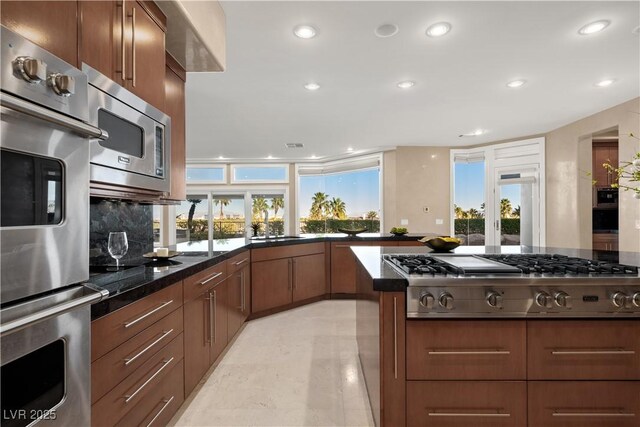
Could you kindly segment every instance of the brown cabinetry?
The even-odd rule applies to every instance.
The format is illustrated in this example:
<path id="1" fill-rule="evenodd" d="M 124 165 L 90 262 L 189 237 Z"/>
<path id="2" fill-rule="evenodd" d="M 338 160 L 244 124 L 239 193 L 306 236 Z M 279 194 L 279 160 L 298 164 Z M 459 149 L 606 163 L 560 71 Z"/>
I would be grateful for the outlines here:
<path id="1" fill-rule="evenodd" d="M 251 267 L 250 252 L 246 251 L 228 260 L 229 277 L 228 282 L 228 337 L 230 341 L 233 338 L 244 322 L 250 313 L 251 301 Z"/>
<path id="2" fill-rule="evenodd" d="M 165 113 L 171 117 L 171 190 L 168 199 L 175 200 L 186 200 L 186 187 L 185 164 L 186 160 L 185 133 L 185 88 L 186 72 L 175 59 L 167 53 L 166 58 L 167 64 L 165 78 Z"/>
<path id="3" fill-rule="evenodd" d="M 613 251 L 618 251 L 618 234 L 614 233 L 594 233 L 593 236 L 592 247 L 594 250 Z"/>
<path id="4" fill-rule="evenodd" d="M 614 182 L 614 175 L 602 166 L 605 162 L 616 168 L 618 164 L 618 143 L 613 141 L 594 141 L 592 147 L 593 164 L 592 167 L 592 176 L 596 183 L 595 182 L 596 187 L 610 187 Z"/>
<path id="5" fill-rule="evenodd" d="M 1 24 L 11 30 L 21 35 L 56 56 L 73 65 L 78 67 L 78 36 L 77 1 L 11 1 L 3 0 L 0 9 Z"/>
<path id="6" fill-rule="evenodd" d="M 381 241 L 376 242 L 366 241 L 358 241 L 348 242 L 331 243 L 331 294 L 355 294 L 356 290 L 356 261 L 355 256 L 349 247 L 353 246 L 397 246 L 399 242 Z"/>
<path id="7" fill-rule="evenodd" d="M 307 299 L 320 296 L 326 293 L 325 256 L 323 243 L 307 244 L 252 250 L 251 283 L 251 312 L 255 313 L 276 308 Z"/>

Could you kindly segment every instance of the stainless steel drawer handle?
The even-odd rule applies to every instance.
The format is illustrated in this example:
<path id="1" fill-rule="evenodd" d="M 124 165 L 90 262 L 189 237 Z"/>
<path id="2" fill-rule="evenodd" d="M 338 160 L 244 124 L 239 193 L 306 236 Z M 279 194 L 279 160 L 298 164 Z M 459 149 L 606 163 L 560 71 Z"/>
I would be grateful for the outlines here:
<path id="1" fill-rule="evenodd" d="M 208 278 L 200 282 L 200 285 L 204 285 L 219 277 L 224 273 L 221 272 L 219 272 L 214 274 Z"/>
<path id="2" fill-rule="evenodd" d="M 138 388 L 131 394 L 124 396 L 125 400 L 125 403 L 128 403 L 141 391 L 156 377 L 174 360 L 174 356 L 169 359 L 164 361 L 161 367 L 153 374 Z"/>
<path id="3" fill-rule="evenodd" d="M 162 407 L 150 421 L 147 425 L 146 427 L 150 427 L 162 413 L 170 404 L 174 399 L 175 396 L 170 396 L 172 397 L 167 400 L 163 400 L 164 404 Z"/>
<path id="4" fill-rule="evenodd" d="M 512 415 L 509 413 L 488 413 L 490 412 L 484 413 L 472 413 L 462 412 L 458 413 L 452 412 L 429 412 L 427 416 L 440 417 L 502 417 L 502 418 L 506 417 L 510 417 Z"/>
<path id="5" fill-rule="evenodd" d="M 171 329 L 167 331 L 163 331 L 163 334 L 142 350 L 134 356 L 129 358 L 124 358 L 125 366 L 129 365 L 146 352 L 157 344 L 174 331 L 174 329 Z"/>
<path id="6" fill-rule="evenodd" d="M 621 349 L 619 350 L 583 350 L 585 351 L 579 350 L 557 350 L 551 351 L 551 355 L 631 355 L 637 353 L 632 350 L 625 350 Z"/>
<path id="7" fill-rule="evenodd" d="M 170 300 L 170 301 L 163 303 L 159 306 L 143 315 L 132 321 L 124 323 L 124 328 L 128 328 L 143 320 L 149 316 L 161 310 L 165 307 L 173 303 L 174 300 Z"/>
<path id="8" fill-rule="evenodd" d="M 554 412 L 551 416 L 558 417 L 635 417 L 636 415 L 635 413 L 615 412 Z"/>
<path id="9" fill-rule="evenodd" d="M 431 355 L 506 355 L 510 354 L 510 351 L 504 350 L 473 350 L 469 351 L 429 351 L 428 354 Z"/>
<path id="10" fill-rule="evenodd" d="M 233 263 L 234 266 L 238 266 L 248 261 L 248 258 L 245 258 L 237 262 Z"/>

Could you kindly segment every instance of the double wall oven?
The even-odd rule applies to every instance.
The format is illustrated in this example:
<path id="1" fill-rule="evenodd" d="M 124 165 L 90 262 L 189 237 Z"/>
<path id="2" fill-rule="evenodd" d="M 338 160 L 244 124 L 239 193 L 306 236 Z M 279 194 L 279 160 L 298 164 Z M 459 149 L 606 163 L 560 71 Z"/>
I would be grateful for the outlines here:
<path id="1" fill-rule="evenodd" d="M 0 287 L 1 413 L 3 426 L 52 425 L 89 425 L 90 418 L 90 305 L 104 297 L 105 293 L 86 283 L 89 277 L 89 159 L 90 141 L 108 139 L 108 133 L 89 123 L 87 76 L 82 72 L 2 26 L 0 68 L 1 85 L 0 182 Z"/>

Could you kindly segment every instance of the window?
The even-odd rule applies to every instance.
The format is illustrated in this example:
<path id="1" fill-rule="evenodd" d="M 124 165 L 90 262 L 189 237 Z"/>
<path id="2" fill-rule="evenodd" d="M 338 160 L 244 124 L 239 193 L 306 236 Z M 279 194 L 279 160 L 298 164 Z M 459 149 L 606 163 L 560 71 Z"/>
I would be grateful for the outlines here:
<path id="1" fill-rule="evenodd" d="M 246 214 L 245 213 L 245 198 L 243 194 L 239 195 L 216 194 L 214 193 L 212 197 L 213 209 L 213 239 L 224 239 L 240 237 L 245 237 Z"/>
<path id="2" fill-rule="evenodd" d="M 176 207 L 176 241 L 179 251 L 208 251 L 209 227 L 210 210 L 209 203 L 209 199 L 207 194 L 188 194 L 186 200 Z"/>
<path id="3" fill-rule="evenodd" d="M 226 165 L 216 166 L 201 166 L 191 165 L 186 167 L 186 179 L 187 183 L 226 183 Z"/>
<path id="4" fill-rule="evenodd" d="M 162 238 L 161 234 L 162 232 L 163 214 L 162 209 L 163 211 L 163 206 L 154 205 L 152 213 L 153 215 L 153 226 L 154 246 L 161 246 Z"/>
<path id="5" fill-rule="evenodd" d="M 462 240 L 464 245 L 485 245 L 485 208 L 486 204 L 485 195 L 485 163 L 484 158 L 463 158 L 459 157 L 454 160 L 454 235 Z"/>
<path id="6" fill-rule="evenodd" d="M 285 198 L 283 194 L 252 194 L 251 198 L 252 204 L 252 220 L 251 224 L 252 232 L 252 236 L 264 236 L 267 231 L 267 223 L 269 235 L 285 235 Z"/>
<path id="7" fill-rule="evenodd" d="M 299 177 L 298 196 L 298 207 L 299 233 L 337 233 L 339 228 L 365 228 L 370 232 L 380 232 L 380 177 L 379 156 L 358 162 L 345 162 L 319 166 L 300 166 L 298 170 Z"/>
<path id="8" fill-rule="evenodd" d="M 288 183 L 288 165 L 232 165 L 231 182 L 234 183 Z"/>

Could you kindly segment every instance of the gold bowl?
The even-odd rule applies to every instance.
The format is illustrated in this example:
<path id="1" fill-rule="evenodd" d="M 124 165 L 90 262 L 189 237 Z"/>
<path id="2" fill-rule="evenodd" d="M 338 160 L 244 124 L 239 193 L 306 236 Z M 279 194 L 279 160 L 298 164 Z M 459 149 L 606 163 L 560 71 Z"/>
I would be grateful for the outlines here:
<path id="1" fill-rule="evenodd" d="M 447 236 L 440 236 L 442 237 L 429 238 L 425 237 L 417 241 L 419 241 L 436 252 L 447 252 L 451 251 L 461 245 L 461 240 Z"/>

